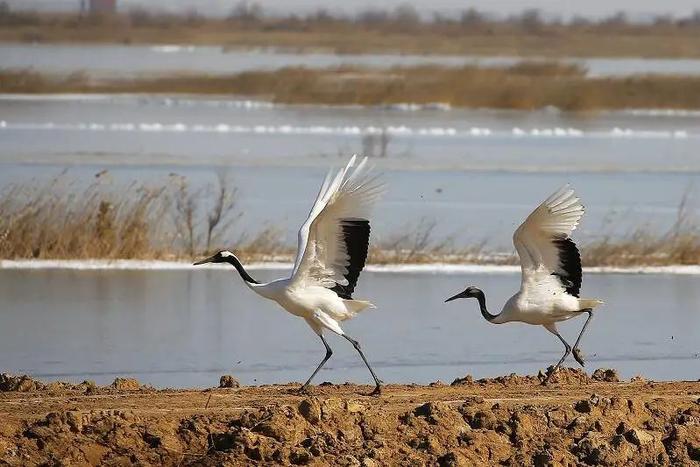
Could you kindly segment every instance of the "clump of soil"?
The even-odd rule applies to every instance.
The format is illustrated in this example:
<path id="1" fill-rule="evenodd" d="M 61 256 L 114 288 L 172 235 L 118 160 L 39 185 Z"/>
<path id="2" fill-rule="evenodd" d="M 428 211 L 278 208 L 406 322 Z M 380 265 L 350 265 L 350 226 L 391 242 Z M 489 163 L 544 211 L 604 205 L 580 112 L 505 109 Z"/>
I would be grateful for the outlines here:
<path id="1" fill-rule="evenodd" d="M 594 381 L 616 382 L 620 381 L 617 371 L 613 369 L 602 369 L 602 368 L 594 371 L 591 377 Z"/>
<path id="2" fill-rule="evenodd" d="M 44 384 L 33 379 L 26 375 L 19 376 L 15 376 L 4 373 L 0 374 L 0 392 L 9 392 L 13 391 L 22 392 L 26 392 L 40 390 L 45 388 Z"/>
<path id="3" fill-rule="evenodd" d="M 241 386 L 240 385 L 239 381 L 232 376 L 230 375 L 223 375 L 220 379 L 219 387 L 222 388 L 238 388 Z"/>
<path id="4" fill-rule="evenodd" d="M 111 386 L 114 389 L 121 391 L 136 391 L 140 389 L 141 385 L 138 380 L 131 378 L 122 378 L 116 377 Z"/>
<path id="5" fill-rule="evenodd" d="M 579 368 L 573 368 L 563 367 L 554 372 L 554 366 L 549 366 L 545 374 L 540 373 L 537 378 L 539 382 L 544 382 L 549 375 L 551 374 L 548 384 L 562 383 L 565 384 L 588 384 L 595 380 L 588 376 L 585 371 Z"/>
<path id="6" fill-rule="evenodd" d="M 451 384 L 451 386 L 470 385 L 474 383 L 474 379 L 471 375 L 467 375 L 464 377 L 455 379 Z"/>

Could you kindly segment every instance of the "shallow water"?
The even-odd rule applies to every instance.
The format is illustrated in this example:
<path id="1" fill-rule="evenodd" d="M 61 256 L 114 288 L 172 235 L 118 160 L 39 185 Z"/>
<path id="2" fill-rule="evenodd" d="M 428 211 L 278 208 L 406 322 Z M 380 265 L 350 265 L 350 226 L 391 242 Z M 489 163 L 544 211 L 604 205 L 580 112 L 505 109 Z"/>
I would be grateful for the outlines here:
<path id="1" fill-rule="evenodd" d="M 245 215 L 235 230 L 256 233 L 269 225 L 282 228 L 287 241 L 294 245 L 296 230 L 303 221 L 327 168 L 344 164 L 350 153 L 362 151 L 362 138 L 378 127 L 393 128 L 386 157 L 372 160 L 385 174 L 388 192 L 377 207 L 374 225 L 375 241 L 389 240 L 397 233 L 420 224 L 434 224 L 435 240 L 451 237 L 458 246 L 486 241 L 493 248 L 510 249 L 510 234 L 538 202 L 563 184 L 572 183 L 586 204 L 587 214 L 575 238 L 585 240 L 626 233 L 640 226 L 661 232 L 672 226 L 685 191 L 690 189 L 686 207 L 691 215 L 700 214 L 700 113 L 624 112 L 577 116 L 546 110 L 535 112 L 500 112 L 484 110 L 422 110 L 302 106 L 276 106 L 259 102 L 227 99 L 126 96 L 69 96 L 37 97 L 6 96 L 0 99 L 0 190 L 12 183 L 41 185 L 66 170 L 63 181 L 85 186 L 97 180 L 105 190 L 126 191 L 134 179 L 155 185 L 167 184 L 172 172 L 186 176 L 195 189 L 215 185 L 217 176 L 224 173 L 237 189 L 238 210 Z M 105 168 L 110 172 L 98 180 L 94 176 Z M 573 129 L 580 133 L 561 134 L 557 129 Z M 226 246 L 235 247 L 230 237 Z"/>
<path id="2" fill-rule="evenodd" d="M 221 374 L 232 373 L 246 384 L 279 383 L 306 379 L 323 355 L 322 344 L 304 322 L 247 290 L 232 270 L 166 271 L 116 271 L 0 270 L 0 370 L 28 374 L 41 378 L 77 381 L 87 378 L 108 384 L 115 376 L 132 376 L 157 386 L 214 386 Z M 381 378 L 388 382 L 427 383 L 438 379 L 449 382 L 468 373 L 480 378 L 513 372 L 533 374 L 558 360 L 562 351 L 560 342 L 543 328 L 521 324 L 492 325 L 481 319 L 475 302 L 463 300 L 444 305 L 443 300 L 471 283 L 484 288 L 493 312 L 519 287 L 519 274 L 507 273 L 479 274 L 401 274 L 364 272 L 355 296 L 370 299 L 379 307 L 343 324 L 345 331 L 359 340 Z M 605 299 L 581 345 L 591 370 L 600 367 L 615 367 L 627 378 L 639 373 L 653 379 L 697 379 L 700 375 L 700 318 L 698 276 L 590 274 L 584 280 L 583 295 Z M 336 353 L 316 380 L 370 382 L 368 373 L 348 342 L 332 334 L 328 340 Z M 584 317 L 560 325 L 563 335 L 573 343 Z M 285 271 L 255 271 L 255 278 L 266 280 L 284 275 Z"/>
<path id="3" fill-rule="evenodd" d="M 109 164 L 228 165 L 317 165 L 319 158 L 334 158 L 354 152 L 379 153 L 379 143 L 366 148 L 368 137 L 378 139 L 383 131 L 388 135 L 386 165 L 403 168 L 431 169 L 538 171 L 700 171 L 700 112 L 627 111 L 577 115 L 547 109 L 530 112 L 513 111 L 413 109 L 410 105 L 388 108 L 305 106 L 276 106 L 265 102 L 230 99 L 148 96 L 61 95 L 57 96 L 0 96 L 0 162 L 34 162 L 72 164 L 91 163 Z"/>
<path id="4" fill-rule="evenodd" d="M 524 60 L 524 57 L 494 56 L 470 56 L 387 54 L 338 55 L 330 53 L 297 54 L 274 49 L 230 50 L 215 46 L 159 45 L 151 46 L 99 45 L 13 44 L 0 44 L 0 63 L 4 68 L 17 69 L 33 69 L 41 72 L 67 74 L 82 71 L 92 76 L 105 77 L 174 73 L 236 73 L 253 70 L 268 70 L 291 66 L 302 66 L 316 68 L 335 67 L 343 65 L 357 65 L 375 67 L 409 66 L 432 64 L 447 66 L 475 65 L 484 66 L 509 66 Z M 638 74 L 671 74 L 694 75 L 700 74 L 700 60 L 696 59 L 601 58 L 565 58 L 560 61 L 579 64 L 587 69 L 590 76 L 626 76 Z"/>

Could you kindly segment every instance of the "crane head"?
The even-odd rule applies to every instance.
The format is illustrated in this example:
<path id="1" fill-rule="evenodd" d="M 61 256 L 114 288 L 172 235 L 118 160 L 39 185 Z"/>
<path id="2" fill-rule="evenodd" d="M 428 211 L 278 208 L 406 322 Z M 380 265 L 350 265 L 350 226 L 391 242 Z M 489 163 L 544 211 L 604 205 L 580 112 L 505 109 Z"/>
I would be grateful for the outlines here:
<path id="1" fill-rule="evenodd" d="M 483 295 L 482 291 L 476 287 L 472 286 L 468 286 L 464 291 L 457 294 L 445 300 L 445 302 L 449 302 L 456 299 L 465 298 L 477 298 L 481 295 Z"/>
<path id="2" fill-rule="evenodd" d="M 220 251 L 214 255 L 199 261 L 192 264 L 196 265 L 200 265 L 208 263 L 219 263 L 228 262 L 228 258 L 235 257 L 235 255 L 229 251 L 225 250 Z"/>

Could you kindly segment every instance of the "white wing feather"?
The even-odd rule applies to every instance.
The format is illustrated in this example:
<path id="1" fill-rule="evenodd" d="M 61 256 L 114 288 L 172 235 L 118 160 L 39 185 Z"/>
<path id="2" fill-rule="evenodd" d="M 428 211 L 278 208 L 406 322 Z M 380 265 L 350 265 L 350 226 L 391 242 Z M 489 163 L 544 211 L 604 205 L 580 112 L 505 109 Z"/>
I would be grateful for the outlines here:
<path id="1" fill-rule="evenodd" d="M 515 232 L 513 238 L 513 242 L 520 258 L 524 285 L 530 276 L 541 272 L 548 275 L 560 269 L 559 249 L 552 241 L 558 238 L 568 238 L 577 226 L 584 213 L 584 208 L 568 185 L 559 190 L 544 201 L 539 207 L 535 209 Z"/>
<path id="2" fill-rule="evenodd" d="M 329 173 L 324 182 L 306 221 L 299 230 L 297 255 L 291 278 L 295 285 L 332 287 L 336 284 L 348 285 L 344 276 L 348 271 L 349 257 L 343 238 L 343 232 L 340 220 L 351 218 L 366 218 L 373 204 L 381 194 L 383 189 L 376 176 L 371 175 L 365 158 L 355 167 L 356 156 L 353 156 L 345 168 L 340 170 L 333 177 L 333 172 Z"/>

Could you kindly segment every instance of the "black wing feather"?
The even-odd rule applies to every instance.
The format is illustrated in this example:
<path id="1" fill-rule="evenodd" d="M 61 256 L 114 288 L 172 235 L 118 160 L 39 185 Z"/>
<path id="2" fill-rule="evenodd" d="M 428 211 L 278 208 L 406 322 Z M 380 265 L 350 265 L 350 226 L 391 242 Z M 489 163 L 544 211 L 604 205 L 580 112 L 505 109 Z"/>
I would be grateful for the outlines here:
<path id="1" fill-rule="evenodd" d="M 365 219 L 353 218 L 340 219 L 343 238 L 349 258 L 349 263 L 347 267 L 347 272 L 344 276 L 348 283 L 347 285 L 336 284 L 332 289 L 338 296 L 344 299 L 351 299 L 360 274 L 365 265 L 368 252 L 370 229 L 369 221 Z"/>
<path id="2" fill-rule="evenodd" d="M 580 254 L 574 242 L 569 237 L 562 237 L 560 238 L 554 238 L 552 242 L 557 248 L 559 252 L 559 259 L 560 267 L 562 272 L 555 272 L 551 274 L 557 276 L 565 288 L 567 293 L 578 298 L 582 282 L 582 270 Z"/>

